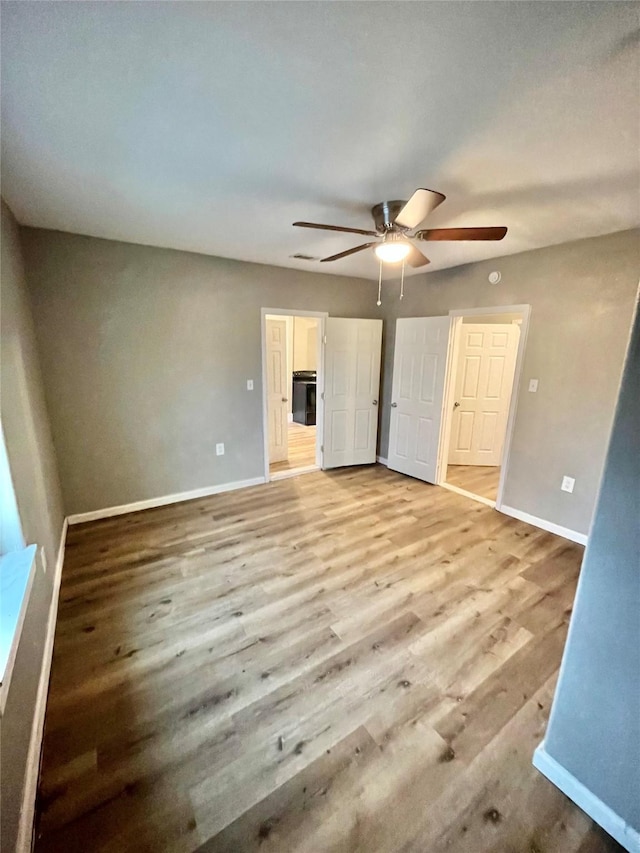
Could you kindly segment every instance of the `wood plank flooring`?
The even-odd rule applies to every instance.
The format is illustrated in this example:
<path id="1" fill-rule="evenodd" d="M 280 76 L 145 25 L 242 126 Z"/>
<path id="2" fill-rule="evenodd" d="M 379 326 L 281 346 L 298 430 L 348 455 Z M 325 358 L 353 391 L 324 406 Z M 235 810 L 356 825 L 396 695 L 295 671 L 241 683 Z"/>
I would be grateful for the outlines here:
<path id="1" fill-rule="evenodd" d="M 451 492 L 374 466 L 319 473 L 69 528 L 63 575 L 40 779 L 37 853 L 152 853 L 221 853 L 409 853 L 603 853 L 621 849 L 531 766 L 532 752 L 544 734 L 583 549 Z"/>
<path id="2" fill-rule="evenodd" d="M 501 467 L 485 466 L 449 465 L 447 467 L 446 482 L 475 494 L 496 501 Z"/>
<path id="3" fill-rule="evenodd" d="M 296 423 L 288 423 L 288 437 L 289 451 L 287 460 L 269 464 L 270 473 L 278 473 L 304 467 L 315 465 L 316 461 L 316 426 L 306 426 Z"/>

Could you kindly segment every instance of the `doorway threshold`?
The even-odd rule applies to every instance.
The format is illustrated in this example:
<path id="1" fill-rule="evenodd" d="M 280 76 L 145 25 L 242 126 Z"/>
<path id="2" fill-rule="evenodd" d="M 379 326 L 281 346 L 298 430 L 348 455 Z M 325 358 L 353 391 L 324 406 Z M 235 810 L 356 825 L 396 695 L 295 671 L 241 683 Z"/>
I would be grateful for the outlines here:
<path id="1" fill-rule="evenodd" d="M 445 482 L 441 482 L 439 485 L 444 488 L 461 495 L 469 498 L 492 508 L 496 508 L 496 501 L 484 497 Z"/>
<path id="2" fill-rule="evenodd" d="M 321 470 L 318 465 L 312 465 L 310 466 L 305 466 L 289 470 L 277 472 L 269 475 L 269 481 L 281 480 Z"/>

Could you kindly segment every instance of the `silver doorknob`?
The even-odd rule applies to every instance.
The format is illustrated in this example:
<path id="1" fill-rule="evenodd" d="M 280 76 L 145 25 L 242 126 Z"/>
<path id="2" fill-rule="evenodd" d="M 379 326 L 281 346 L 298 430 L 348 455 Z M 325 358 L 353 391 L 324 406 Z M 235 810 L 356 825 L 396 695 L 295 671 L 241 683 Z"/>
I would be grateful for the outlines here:
<path id="1" fill-rule="evenodd" d="M 454 401 L 454 408 L 456 408 L 460 406 L 460 403 L 456 401 L 455 403 Z"/>
<path id="2" fill-rule="evenodd" d="M 373 400 L 373 405 L 376 406 L 378 405 L 378 400 L 376 399 Z"/>
<path id="3" fill-rule="evenodd" d="M 397 403 L 393 402 L 391 404 L 392 407 L 397 407 Z"/>

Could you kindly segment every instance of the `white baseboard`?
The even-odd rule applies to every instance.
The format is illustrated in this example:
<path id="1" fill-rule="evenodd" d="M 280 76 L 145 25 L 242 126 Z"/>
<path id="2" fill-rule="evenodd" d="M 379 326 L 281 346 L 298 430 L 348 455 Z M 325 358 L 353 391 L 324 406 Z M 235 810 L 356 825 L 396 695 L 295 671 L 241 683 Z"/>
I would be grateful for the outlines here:
<path id="1" fill-rule="evenodd" d="M 388 460 L 387 458 L 380 456 L 376 456 L 376 461 L 380 464 L 385 465 L 383 466 L 388 466 Z"/>
<path id="2" fill-rule="evenodd" d="M 630 853 L 640 853 L 640 832 L 629 825 L 615 812 L 587 788 L 567 770 L 546 752 L 544 742 L 536 749 L 533 758 L 533 765 L 547 778 Z"/>
<path id="3" fill-rule="evenodd" d="M 565 538 L 582 545 L 587 545 L 588 536 L 578 532 L 503 504 L 498 508 L 495 501 L 476 495 L 458 487 L 445 483 L 440 483 L 439 485 L 452 491 L 475 500 L 488 506 L 498 509 L 502 513 Z M 377 462 L 388 467 L 388 459 L 381 456 L 376 456 Z"/>
<path id="4" fill-rule="evenodd" d="M 509 506 L 503 504 L 499 507 L 495 507 L 502 513 L 540 528 L 544 530 L 565 538 L 582 545 L 586 545 L 588 540 L 588 536 L 578 532 L 546 520 L 537 517 Z"/>
<path id="5" fill-rule="evenodd" d="M 58 603 L 68 524 L 67 518 L 63 524 L 54 575 L 52 594 L 48 616 L 43 654 L 26 765 L 22 802 L 16 849 L 16 853 L 31 853 L 36 799 L 45 716 L 58 607 Z"/>
<path id="6" fill-rule="evenodd" d="M 265 476 L 218 485 L 159 497 L 135 502 L 128 504 L 110 507 L 84 513 L 73 514 L 68 517 L 68 524 L 73 525 L 85 522 L 98 520 L 133 512 L 172 504 L 253 486 L 265 483 Z"/>

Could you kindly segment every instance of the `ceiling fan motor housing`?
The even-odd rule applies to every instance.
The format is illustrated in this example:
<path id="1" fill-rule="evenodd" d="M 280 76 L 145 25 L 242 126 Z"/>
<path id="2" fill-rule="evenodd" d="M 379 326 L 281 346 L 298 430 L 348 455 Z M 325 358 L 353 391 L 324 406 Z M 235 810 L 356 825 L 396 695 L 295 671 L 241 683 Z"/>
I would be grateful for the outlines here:
<path id="1" fill-rule="evenodd" d="M 405 205 L 406 200 L 395 200 L 391 201 L 385 201 L 375 205 L 371 210 L 376 229 L 379 233 L 383 233 L 395 230 L 403 232 L 409 230 L 395 224 L 395 219 Z"/>

